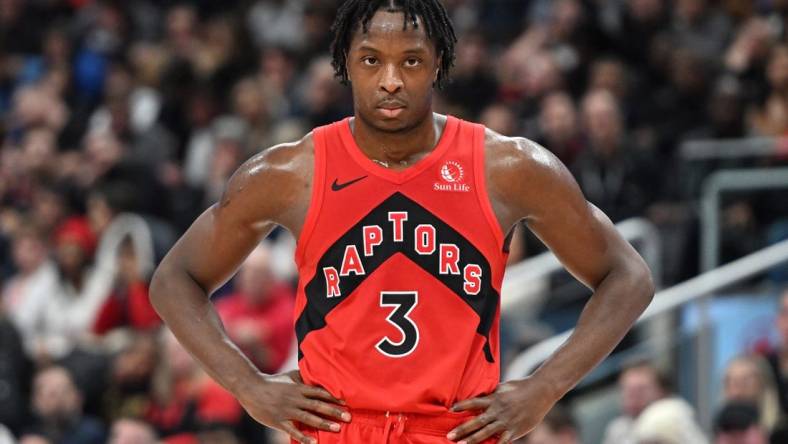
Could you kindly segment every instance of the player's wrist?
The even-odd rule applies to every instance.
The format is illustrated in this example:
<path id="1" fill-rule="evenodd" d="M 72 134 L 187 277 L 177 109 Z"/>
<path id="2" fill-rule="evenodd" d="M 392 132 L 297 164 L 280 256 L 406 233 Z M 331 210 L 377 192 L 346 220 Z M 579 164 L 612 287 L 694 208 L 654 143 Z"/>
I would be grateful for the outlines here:
<path id="1" fill-rule="evenodd" d="M 554 403 L 561 399 L 571 388 L 561 383 L 543 372 L 538 372 L 518 382 L 529 386 L 529 390 L 536 390 L 539 394 L 538 398 Z"/>
<path id="2" fill-rule="evenodd" d="M 271 376 L 256 370 L 249 372 L 244 372 L 244 374 L 239 374 L 226 384 L 224 387 L 240 401 L 249 396 L 252 388 L 258 386 L 263 385 L 268 383 L 267 378 Z"/>

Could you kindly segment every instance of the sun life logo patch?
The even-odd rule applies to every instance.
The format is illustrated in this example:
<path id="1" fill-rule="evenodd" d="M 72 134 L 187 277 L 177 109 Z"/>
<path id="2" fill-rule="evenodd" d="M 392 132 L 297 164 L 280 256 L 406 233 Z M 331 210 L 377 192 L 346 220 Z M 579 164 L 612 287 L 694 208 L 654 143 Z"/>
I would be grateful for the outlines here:
<path id="1" fill-rule="evenodd" d="M 444 162 L 439 171 L 442 182 L 435 182 L 433 185 L 433 191 L 467 192 L 471 190 L 470 186 L 464 183 L 462 183 L 465 176 L 464 169 L 460 163 L 456 161 L 451 160 Z"/>

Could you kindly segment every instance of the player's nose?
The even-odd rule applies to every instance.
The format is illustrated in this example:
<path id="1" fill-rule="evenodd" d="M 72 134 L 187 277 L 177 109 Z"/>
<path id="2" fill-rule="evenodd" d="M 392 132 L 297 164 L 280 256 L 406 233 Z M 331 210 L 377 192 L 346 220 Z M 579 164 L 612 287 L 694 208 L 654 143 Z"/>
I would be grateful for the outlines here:
<path id="1" fill-rule="evenodd" d="M 402 88 L 403 84 L 399 69 L 393 64 L 385 65 L 380 78 L 380 88 L 391 94 L 395 93 Z"/>

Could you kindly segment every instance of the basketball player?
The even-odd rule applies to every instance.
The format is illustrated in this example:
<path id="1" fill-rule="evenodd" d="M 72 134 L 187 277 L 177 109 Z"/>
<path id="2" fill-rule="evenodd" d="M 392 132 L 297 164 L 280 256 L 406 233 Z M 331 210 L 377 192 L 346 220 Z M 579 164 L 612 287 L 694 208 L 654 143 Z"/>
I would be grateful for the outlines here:
<path id="1" fill-rule="evenodd" d="M 455 33 L 440 0 L 347 0 L 339 10 L 334 26 L 333 63 L 338 76 L 352 86 L 355 116 L 314 130 L 298 142 L 271 147 L 248 161 L 232 176 L 220 201 L 199 217 L 164 259 L 152 280 L 151 297 L 156 309 L 182 343 L 217 381 L 234 394 L 249 414 L 263 424 L 288 432 L 296 443 L 483 443 L 511 442 L 536 426 L 553 405 L 614 348 L 652 298 L 653 288 L 647 267 L 631 246 L 620 237 L 607 217 L 585 200 L 570 174 L 554 156 L 527 139 L 503 137 L 482 126 L 432 112 L 432 88 L 447 81 L 454 58 Z M 581 315 L 575 333 L 542 367 L 527 379 L 499 384 L 499 297 L 507 254 L 507 235 L 521 219 L 554 251 L 569 271 L 596 292 Z M 207 296 L 230 278 L 249 252 L 277 224 L 286 227 L 297 239 L 296 259 L 300 275 L 294 319 L 299 349 L 299 371 L 284 375 L 262 375 L 227 337 Z"/>

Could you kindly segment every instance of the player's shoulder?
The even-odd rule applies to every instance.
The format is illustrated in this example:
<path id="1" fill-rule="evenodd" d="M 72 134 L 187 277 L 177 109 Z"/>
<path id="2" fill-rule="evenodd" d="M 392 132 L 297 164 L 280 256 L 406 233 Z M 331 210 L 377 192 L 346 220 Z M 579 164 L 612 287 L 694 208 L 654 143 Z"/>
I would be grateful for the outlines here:
<path id="1" fill-rule="evenodd" d="M 499 174 L 514 174 L 519 175 L 527 172 L 529 176 L 538 175 L 549 175 L 563 172 L 565 168 L 559 159 L 548 150 L 532 140 L 522 137 L 511 137 L 502 135 L 488 128 L 485 128 L 485 162 L 488 172 L 488 176 L 495 177 Z"/>
<path id="2" fill-rule="evenodd" d="M 280 206 L 286 206 L 305 196 L 304 190 L 310 187 L 313 170 L 314 148 L 313 132 L 310 132 L 297 141 L 279 144 L 263 149 L 244 162 L 234 173 L 228 182 L 220 206 L 226 206 L 232 201 L 247 203 L 258 202 L 254 207 L 260 207 L 259 202 L 267 202 L 271 205 Z"/>
<path id="3" fill-rule="evenodd" d="M 486 129 L 485 142 L 485 157 L 486 183 L 492 199 L 509 208 L 518 208 L 517 214 L 527 217 L 543 212 L 545 208 L 551 208 L 556 203 L 576 194 L 578 190 L 575 180 L 564 165 L 549 151 L 534 141 L 521 137 L 508 137 Z"/>
<path id="4" fill-rule="evenodd" d="M 279 180 L 304 176 L 305 170 L 311 170 L 314 157 L 314 145 L 313 132 L 310 132 L 299 140 L 275 145 L 261 150 L 246 161 L 239 167 L 233 177 L 246 182 L 250 181 L 255 182 L 263 180 Z"/>
<path id="5" fill-rule="evenodd" d="M 283 170 L 296 170 L 303 166 L 303 162 L 310 163 L 314 158 L 314 132 L 309 132 L 300 139 L 296 141 L 282 143 L 261 149 L 261 150 L 245 162 L 239 169 L 245 169 L 254 175 L 257 175 L 263 171 L 274 169 Z"/>

